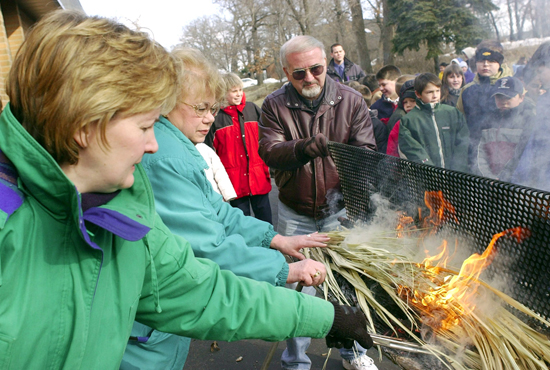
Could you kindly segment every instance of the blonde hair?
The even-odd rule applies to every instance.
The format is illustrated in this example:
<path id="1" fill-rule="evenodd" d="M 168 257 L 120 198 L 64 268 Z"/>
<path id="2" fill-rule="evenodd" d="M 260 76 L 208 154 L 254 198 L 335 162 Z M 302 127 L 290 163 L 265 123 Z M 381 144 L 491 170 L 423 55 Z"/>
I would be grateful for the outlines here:
<path id="1" fill-rule="evenodd" d="M 53 157 L 60 164 L 67 163 L 74 164 L 78 162 L 79 148 L 73 137 L 81 129 L 87 131 L 91 124 L 97 124 L 102 144 L 108 147 L 108 142 L 105 134 L 106 126 L 115 115 L 134 115 L 160 108 L 164 112 L 169 112 L 176 103 L 178 66 L 162 46 L 150 39 L 146 33 L 132 30 L 115 21 L 99 17 L 89 17 L 79 12 L 62 10 L 51 13 L 34 26 L 19 50 L 9 74 L 7 88 L 11 109 L 24 127 Z"/>
<path id="2" fill-rule="evenodd" d="M 197 49 L 185 47 L 177 47 L 170 53 L 183 65 L 183 71 L 179 77 L 180 90 L 179 94 L 178 101 L 181 102 L 192 96 L 202 98 L 206 98 L 211 95 L 213 95 L 217 103 L 225 97 L 226 91 L 225 85 L 216 67 L 206 59 L 204 55 Z"/>
<path id="3" fill-rule="evenodd" d="M 228 73 L 221 76 L 225 84 L 226 88 L 226 93 L 230 91 L 233 87 L 238 87 L 243 88 L 243 84 L 241 79 L 234 73 Z"/>

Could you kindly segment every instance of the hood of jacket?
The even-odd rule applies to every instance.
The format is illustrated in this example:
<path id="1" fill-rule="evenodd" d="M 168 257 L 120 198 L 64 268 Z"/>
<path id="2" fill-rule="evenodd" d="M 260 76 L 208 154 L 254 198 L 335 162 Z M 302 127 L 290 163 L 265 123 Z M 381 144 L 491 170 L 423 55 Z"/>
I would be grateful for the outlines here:
<path id="1" fill-rule="evenodd" d="M 242 102 L 238 105 L 229 105 L 222 108 L 221 110 L 226 113 L 233 117 L 237 117 L 237 112 L 241 112 L 242 113 L 246 105 L 246 96 L 244 91 L 243 90 Z"/>

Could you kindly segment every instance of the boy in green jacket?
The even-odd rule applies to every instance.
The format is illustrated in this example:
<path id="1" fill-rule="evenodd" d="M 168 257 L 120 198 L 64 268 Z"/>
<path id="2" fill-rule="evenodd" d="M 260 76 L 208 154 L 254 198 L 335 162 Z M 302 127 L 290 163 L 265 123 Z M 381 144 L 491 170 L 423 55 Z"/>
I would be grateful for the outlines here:
<path id="1" fill-rule="evenodd" d="M 469 140 L 469 133 L 463 116 L 455 107 L 439 104 L 441 82 L 438 77 L 430 73 L 423 73 L 416 77 L 414 84 L 416 98 L 416 107 L 401 119 L 399 135 L 399 149 L 402 156 L 407 159 L 416 162 L 464 172 L 468 172 L 468 164 L 467 159 Z"/>
<path id="2" fill-rule="evenodd" d="M 161 331 L 203 339 L 236 340 L 248 338 L 260 338 L 274 341 L 302 335 L 321 337 L 329 335 L 327 343 L 332 345 L 358 339 L 363 346 L 373 344 L 364 328 L 366 324 L 364 316 L 325 301 L 236 276 L 208 260 L 196 258 L 186 240 L 170 233 L 156 212 L 151 187 L 140 162 L 144 154 L 158 151 L 153 127 L 160 114 L 169 112 L 175 105 L 180 86 L 176 83 L 180 66 L 161 46 L 142 33 L 110 20 L 69 11 L 59 11 L 46 16 L 32 28 L 14 60 L 7 83 L 7 91 L 10 101 L 0 116 L 0 369 L 118 369 L 135 319 Z"/>

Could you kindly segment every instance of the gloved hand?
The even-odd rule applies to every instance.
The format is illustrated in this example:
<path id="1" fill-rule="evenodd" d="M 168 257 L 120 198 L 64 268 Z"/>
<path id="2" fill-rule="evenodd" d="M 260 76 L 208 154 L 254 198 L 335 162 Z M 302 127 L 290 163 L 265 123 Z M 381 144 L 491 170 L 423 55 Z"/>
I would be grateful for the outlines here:
<path id="1" fill-rule="evenodd" d="M 306 156 L 310 158 L 310 160 L 319 157 L 323 158 L 329 155 L 327 139 L 323 134 L 320 133 L 307 140 L 303 146 L 303 152 Z"/>
<path id="2" fill-rule="evenodd" d="M 335 315 L 333 325 L 329 333 L 326 338 L 326 343 L 329 348 L 334 347 L 339 348 L 344 347 L 349 349 L 353 347 L 353 342 L 356 341 L 363 347 L 368 349 L 373 346 L 373 341 L 366 329 L 367 322 L 365 316 L 358 308 L 342 305 L 332 302 L 335 310 Z"/>

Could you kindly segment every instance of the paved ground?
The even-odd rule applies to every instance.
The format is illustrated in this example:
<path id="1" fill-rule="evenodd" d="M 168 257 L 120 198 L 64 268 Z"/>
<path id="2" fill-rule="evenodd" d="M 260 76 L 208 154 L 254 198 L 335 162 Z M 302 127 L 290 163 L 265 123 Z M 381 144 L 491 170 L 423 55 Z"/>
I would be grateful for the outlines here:
<path id="1" fill-rule="evenodd" d="M 231 343 L 223 342 L 217 342 L 219 350 L 211 351 L 212 341 L 206 341 L 192 340 L 190 351 L 184 370 L 251 370 L 260 369 L 273 343 L 258 340 L 245 340 Z M 328 350 L 323 339 L 314 339 L 308 351 L 308 355 L 312 361 L 312 369 L 322 369 L 327 358 Z M 381 363 L 378 358 L 378 352 L 372 348 L 368 353 L 374 360 L 380 370 L 396 370 L 401 368 L 384 357 Z M 339 352 L 333 349 L 328 360 L 326 370 L 339 370 L 343 369 Z M 268 369 L 273 370 L 280 369 L 280 360 L 282 352 L 286 347 L 286 343 L 280 343 Z M 273 189 L 270 195 L 270 199 L 273 215 L 273 225 L 277 226 L 277 189 L 273 182 Z"/>

